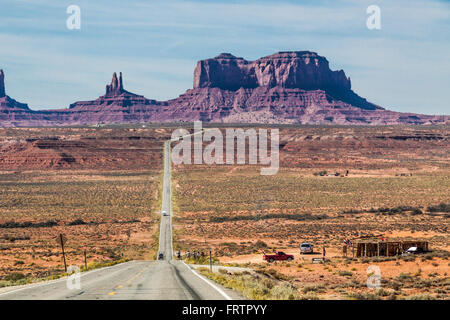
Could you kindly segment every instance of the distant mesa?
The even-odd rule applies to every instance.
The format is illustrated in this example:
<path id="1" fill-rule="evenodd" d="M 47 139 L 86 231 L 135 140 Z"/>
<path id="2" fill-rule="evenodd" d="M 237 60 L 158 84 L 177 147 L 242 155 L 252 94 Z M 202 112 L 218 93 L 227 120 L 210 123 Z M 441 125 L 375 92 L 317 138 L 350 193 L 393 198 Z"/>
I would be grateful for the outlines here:
<path id="1" fill-rule="evenodd" d="M 314 52 L 306 51 L 280 52 L 252 61 L 225 52 L 213 58 L 199 61 L 194 71 L 193 87 L 178 97 L 167 101 L 156 101 L 125 90 L 122 73 L 113 73 L 111 83 L 107 85 L 105 94 L 94 100 L 74 102 L 66 109 L 36 111 L 30 110 L 26 104 L 19 103 L 7 96 L 5 90 L 4 73 L 0 70 L 0 126 L 49 126 L 133 123 L 202 121 L 206 122 L 233 123 L 307 124 L 324 125 L 406 125 L 443 124 L 450 123 L 450 116 L 439 116 L 394 112 L 381 107 L 356 94 L 351 88 L 351 80 L 343 70 L 334 71 L 330 69 L 328 60 Z"/>
<path id="2" fill-rule="evenodd" d="M 306 51 L 297 51 L 295 52 L 280 52 L 251 62 L 244 59 L 236 57 L 229 53 L 223 53 L 215 58 L 199 61 L 194 72 L 194 88 L 213 87 L 225 90 L 252 89 L 259 87 L 311 90 L 322 90 L 334 97 L 357 107 L 368 110 L 383 109 L 356 95 L 351 89 L 351 81 L 346 76 L 343 70 L 335 71 L 330 70 L 328 60 L 314 52 Z"/>
<path id="3" fill-rule="evenodd" d="M 255 61 L 248 61 L 242 58 L 236 57 L 229 53 L 223 53 L 215 58 L 199 61 L 194 72 L 194 88 L 203 87 L 217 87 L 226 90 L 236 90 L 240 88 L 272 87 L 295 88 L 307 90 L 315 90 L 319 89 L 333 91 L 343 91 L 350 90 L 351 86 L 350 79 L 346 77 L 343 70 L 337 71 L 331 71 L 327 60 L 314 52 L 304 51 L 298 52 L 280 52 L 276 54 L 261 58 Z"/>

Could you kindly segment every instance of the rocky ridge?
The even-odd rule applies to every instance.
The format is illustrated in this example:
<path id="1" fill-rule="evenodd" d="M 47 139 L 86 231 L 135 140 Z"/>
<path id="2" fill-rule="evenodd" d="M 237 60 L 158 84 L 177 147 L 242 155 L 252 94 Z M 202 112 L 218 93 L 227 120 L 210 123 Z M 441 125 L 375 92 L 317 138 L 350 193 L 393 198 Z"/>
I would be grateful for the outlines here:
<path id="1" fill-rule="evenodd" d="M 350 79 L 343 70 L 331 71 L 328 60 L 314 52 L 304 51 L 281 52 L 253 61 L 248 61 L 225 52 L 214 58 L 199 61 L 194 72 L 193 89 L 188 90 L 177 98 L 166 101 L 156 101 L 130 92 L 124 89 L 122 73 L 114 73 L 110 84 L 106 86 L 106 94 L 94 100 L 75 102 L 65 109 L 34 111 L 6 95 L 4 83 L 4 74 L 0 71 L 0 126 L 47 126 L 104 124 L 190 121 L 199 120 L 206 122 L 237 123 L 270 123 L 274 124 L 293 123 L 301 124 L 378 125 L 417 124 L 442 124 L 450 122 L 450 116 L 436 116 L 407 113 L 393 112 L 369 102 L 352 91 Z"/>

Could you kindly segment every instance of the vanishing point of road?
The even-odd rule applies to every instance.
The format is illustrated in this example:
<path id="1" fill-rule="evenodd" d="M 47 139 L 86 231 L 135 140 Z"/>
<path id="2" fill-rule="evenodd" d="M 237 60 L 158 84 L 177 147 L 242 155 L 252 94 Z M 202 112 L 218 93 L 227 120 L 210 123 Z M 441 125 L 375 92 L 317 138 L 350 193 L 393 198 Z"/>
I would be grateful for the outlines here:
<path id="1" fill-rule="evenodd" d="M 150 261 L 131 261 L 113 266 L 80 273 L 80 284 L 79 289 L 69 285 L 66 277 L 56 280 L 17 287 L 2 288 L 0 292 L 0 299 L 30 299 L 57 300 L 74 299 L 105 300 L 114 299 L 133 300 L 137 299 L 176 300 L 227 300 L 240 297 L 234 292 L 223 288 L 200 275 L 182 261 L 173 259 L 172 229 L 171 190 L 171 165 L 170 146 L 171 140 L 164 143 L 164 170 L 162 204 L 161 211 L 167 211 L 167 216 L 161 215 L 159 245 L 159 252 L 164 253 L 164 260 Z"/>

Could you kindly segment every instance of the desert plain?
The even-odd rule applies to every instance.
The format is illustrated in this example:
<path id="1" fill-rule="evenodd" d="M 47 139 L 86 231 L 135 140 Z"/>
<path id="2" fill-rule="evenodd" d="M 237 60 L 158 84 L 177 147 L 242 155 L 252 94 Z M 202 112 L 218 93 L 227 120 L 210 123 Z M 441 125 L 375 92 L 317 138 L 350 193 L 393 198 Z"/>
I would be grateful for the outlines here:
<path id="1" fill-rule="evenodd" d="M 283 125 L 278 127 L 280 132 L 280 169 L 275 176 L 261 176 L 259 165 L 174 165 L 172 170 L 174 247 L 182 253 L 198 251 L 206 253 L 204 257 L 186 260 L 205 267 L 198 270 L 222 285 L 240 291 L 244 297 L 255 299 L 449 299 L 449 279 L 450 155 L 450 126 L 313 126 Z M 67 237 L 66 250 L 67 265 L 85 266 L 85 250 L 87 268 L 93 268 L 132 259 L 156 259 L 161 185 L 163 143 L 180 124 L 45 128 L 16 128 L 0 129 L 0 286 L 20 284 L 61 276 L 65 271 L 60 246 L 56 240 L 61 233 Z M 356 241 L 371 237 L 392 240 L 428 240 L 430 252 L 419 255 L 387 257 L 353 257 L 351 250 L 345 256 L 342 250 L 345 240 Z M 262 254 L 280 250 L 295 256 L 293 261 L 268 263 L 262 259 Z M 367 279 L 372 276 L 373 265 L 380 269 L 381 282 L 379 288 L 368 288 Z M 316 254 L 300 254 L 299 245 L 303 242 L 313 243 Z M 213 274 L 208 268 L 210 250 L 214 263 L 224 267 Z M 326 263 L 313 263 L 312 258 L 322 257 L 324 247 L 326 251 Z M 240 272 L 229 272 L 227 266 L 241 267 Z"/>

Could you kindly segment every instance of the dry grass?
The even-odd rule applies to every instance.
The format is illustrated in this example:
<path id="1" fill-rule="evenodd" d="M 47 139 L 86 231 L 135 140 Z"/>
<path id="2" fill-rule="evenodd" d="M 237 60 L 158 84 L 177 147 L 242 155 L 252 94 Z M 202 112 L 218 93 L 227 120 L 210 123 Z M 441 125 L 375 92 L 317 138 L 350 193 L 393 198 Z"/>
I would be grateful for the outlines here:
<path id="1" fill-rule="evenodd" d="M 54 171 L 38 172 L 34 171 L 28 173 L 0 175 L 0 228 L 2 236 L 0 238 L 0 277 L 4 279 L 10 274 L 17 274 L 18 279 L 54 276 L 63 272 L 63 265 L 59 247 L 55 240 L 59 233 L 65 234 L 68 239 L 66 249 L 68 265 L 74 264 L 83 265 L 83 251 L 87 250 L 88 263 L 101 263 L 128 258 L 134 259 L 153 258 L 155 249 L 154 242 L 158 240 L 152 237 L 158 226 L 156 212 L 159 202 L 160 185 L 159 172 L 150 172 L 146 171 L 134 172 Z"/>
<path id="2" fill-rule="evenodd" d="M 447 208 L 450 203 L 450 164 L 448 160 L 448 127 L 433 128 L 395 127 L 373 128 L 328 128 L 312 127 L 300 129 L 294 128 L 281 130 L 281 169 L 275 176 L 260 176 L 259 168 L 252 166 L 177 166 L 174 171 L 174 181 L 177 239 L 177 246 L 183 250 L 205 250 L 211 247 L 216 258 L 229 265 L 244 266 L 260 270 L 259 276 L 278 275 L 276 281 L 286 281 L 297 289 L 291 298 L 302 299 L 307 293 L 310 298 L 335 299 L 448 299 L 448 276 L 450 272 L 448 260 L 449 240 L 448 231 L 449 225 Z M 429 241 L 434 257 L 427 255 L 420 257 L 364 259 L 344 258 L 342 251 L 343 240 L 379 234 L 392 239 L 424 239 Z M 245 293 L 246 283 L 251 287 L 256 280 L 250 275 L 236 276 L 222 274 L 209 276 L 228 286 L 243 290 L 244 295 L 264 299 L 272 294 Z M 299 255 L 298 245 L 304 241 L 312 241 L 318 253 L 326 246 L 329 262 L 324 265 L 312 263 L 312 258 L 321 255 Z M 269 252 L 279 249 L 295 256 L 294 262 L 277 262 L 268 267 L 262 260 L 262 251 Z M 378 290 L 367 289 L 367 269 L 370 264 L 380 266 L 382 274 L 382 287 Z M 410 274 L 414 281 L 406 281 L 402 274 Z"/>

